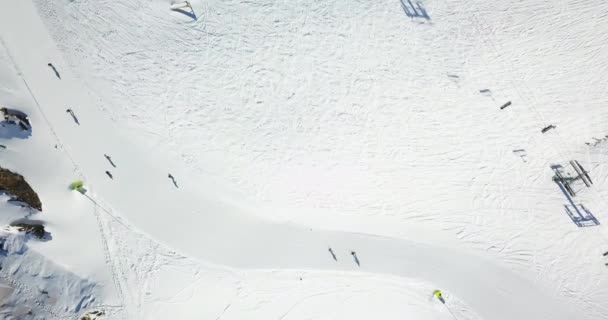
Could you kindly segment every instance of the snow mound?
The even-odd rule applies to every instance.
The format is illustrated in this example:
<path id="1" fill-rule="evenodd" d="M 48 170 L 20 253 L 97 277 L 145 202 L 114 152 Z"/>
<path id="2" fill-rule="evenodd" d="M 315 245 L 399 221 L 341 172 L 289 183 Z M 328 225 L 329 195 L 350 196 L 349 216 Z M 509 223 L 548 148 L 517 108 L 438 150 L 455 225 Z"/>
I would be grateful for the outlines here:
<path id="1" fill-rule="evenodd" d="M 99 295 L 99 286 L 85 279 L 80 278 L 61 267 L 55 264 L 39 254 L 29 250 L 26 244 L 28 237 L 24 232 L 20 232 L 14 228 L 0 230 L 0 280 L 12 288 L 11 294 L 4 298 L 0 310 L 0 317 L 8 319 L 41 319 L 74 317 L 81 313 L 82 309 L 92 305 L 95 301 L 95 297 Z"/>

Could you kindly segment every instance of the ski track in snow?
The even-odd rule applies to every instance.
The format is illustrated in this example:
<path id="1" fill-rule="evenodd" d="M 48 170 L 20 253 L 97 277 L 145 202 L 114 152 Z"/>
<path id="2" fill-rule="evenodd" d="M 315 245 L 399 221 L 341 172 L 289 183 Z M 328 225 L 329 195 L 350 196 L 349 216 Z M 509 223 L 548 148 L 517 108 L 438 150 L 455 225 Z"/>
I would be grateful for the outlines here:
<path id="1" fill-rule="evenodd" d="M 571 159 L 585 160 L 596 181 L 593 188 L 584 190 L 578 198 L 603 222 L 606 217 L 606 145 L 587 146 L 583 143 L 605 135 L 607 89 L 597 84 L 606 83 L 606 32 L 593 26 L 605 20 L 605 3 L 536 1 L 530 3 L 424 2 L 431 15 L 431 23 L 417 24 L 404 17 L 398 2 L 311 4 L 303 2 L 205 2 L 204 17 L 192 24 L 167 11 L 167 1 L 94 2 L 77 1 L 67 4 L 36 0 L 37 7 L 55 42 L 96 106 L 119 125 L 147 135 L 164 152 L 176 155 L 203 176 L 229 182 L 229 187 L 275 211 L 255 213 L 316 226 L 328 218 L 330 229 L 344 222 L 348 231 L 367 232 L 358 223 L 384 218 L 398 226 L 440 227 L 475 248 L 498 257 L 513 270 L 530 272 L 535 279 L 580 304 L 589 320 L 608 315 L 606 279 L 601 252 L 608 244 L 608 236 L 603 226 L 578 230 L 563 212 L 564 198 L 550 178 L 549 165 Z M 145 307 L 162 301 L 148 298 L 141 292 L 124 288 L 146 288 L 163 269 L 176 267 L 175 254 L 111 214 L 113 205 L 102 204 L 96 215 L 103 244 L 122 303 L 131 306 L 124 318 L 146 318 Z M 282 317 L 316 297 L 305 294 L 289 304 Z M 196 289 L 202 280 L 194 275 L 195 283 L 176 291 L 176 295 Z M 557 122 L 557 129 L 541 136 L 539 128 Z M 189 273 L 201 268 L 199 262 L 186 262 Z M 509 99 L 515 103 L 499 113 L 497 107 Z M 516 149 L 525 149 L 526 161 L 511 152 Z M 411 237 L 392 230 L 384 236 Z M 482 88 L 492 89 L 489 97 L 478 94 Z M 336 292 L 320 290 L 317 295 L 332 295 Z M 225 315 L 239 309 L 231 305 Z M 89 169 L 77 169 L 83 177 Z M 253 279 L 267 277 L 263 271 Z M 164 251 L 167 258 L 154 257 Z M 258 297 L 259 291 L 244 295 Z M 340 298 L 345 304 L 349 295 Z"/>

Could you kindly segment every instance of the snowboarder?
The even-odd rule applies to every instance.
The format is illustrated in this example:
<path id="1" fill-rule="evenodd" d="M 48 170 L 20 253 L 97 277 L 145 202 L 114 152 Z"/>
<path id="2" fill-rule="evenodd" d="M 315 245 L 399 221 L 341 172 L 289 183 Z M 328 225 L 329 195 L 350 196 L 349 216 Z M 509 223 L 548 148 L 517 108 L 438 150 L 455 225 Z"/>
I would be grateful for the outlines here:
<path id="1" fill-rule="evenodd" d="M 72 109 L 67 109 L 66 112 L 70 114 L 75 122 L 76 124 L 80 125 L 78 118 L 76 117 Z"/>
<path id="2" fill-rule="evenodd" d="M 179 188 L 178 184 L 177 184 L 175 179 L 170 172 L 168 175 L 168 178 L 172 180 L 173 183 L 176 188 Z"/>
<path id="3" fill-rule="evenodd" d="M 440 290 L 435 290 L 433 293 L 433 294 L 438 300 L 444 304 L 445 304 L 445 301 Z"/>
<path id="4" fill-rule="evenodd" d="M 55 67 L 52 63 L 48 63 L 47 65 L 51 68 L 52 68 L 52 69 L 57 77 L 60 79 L 61 79 L 61 77 L 59 73 Z"/>
<path id="5" fill-rule="evenodd" d="M 337 258 L 332 248 L 330 247 L 329 246 L 328 250 L 330 254 L 331 254 L 333 259 L 336 261 L 337 261 Z"/>
<path id="6" fill-rule="evenodd" d="M 112 166 L 116 168 L 116 166 L 113 162 L 111 158 L 111 157 L 106 154 L 104 154 L 104 156 Z"/>
<path id="7" fill-rule="evenodd" d="M 357 265 L 360 266 L 360 262 L 357 256 L 355 251 L 351 251 L 351 255 L 352 255 Z"/>
<path id="8" fill-rule="evenodd" d="M 105 172 L 111 180 L 112 178 L 113 180 L 113 175 L 108 171 L 105 171 Z"/>

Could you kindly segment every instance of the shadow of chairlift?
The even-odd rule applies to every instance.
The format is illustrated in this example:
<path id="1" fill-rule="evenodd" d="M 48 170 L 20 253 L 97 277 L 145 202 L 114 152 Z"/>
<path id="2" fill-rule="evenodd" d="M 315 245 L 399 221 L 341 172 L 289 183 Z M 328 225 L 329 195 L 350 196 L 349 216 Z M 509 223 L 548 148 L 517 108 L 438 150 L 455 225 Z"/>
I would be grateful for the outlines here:
<path id="1" fill-rule="evenodd" d="M 416 18 L 421 18 L 429 22 L 431 19 L 423 5 L 420 0 L 415 0 L 415 3 L 412 2 L 412 0 L 400 0 L 401 5 L 404 12 L 407 16 L 413 19 Z"/>
<path id="2" fill-rule="evenodd" d="M 581 203 L 575 204 L 573 197 L 577 195 L 571 185 L 571 184 L 579 180 L 583 181 L 586 187 L 590 187 L 593 183 L 588 173 L 577 160 L 568 161 L 578 175 L 575 177 L 564 175 L 562 166 L 558 164 L 550 166 L 555 173 L 553 180 L 558 185 L 570 204 L 564 205 L 565 210 L 571 220 L 579 227 L 585 227 L 596 226 L 600 224 L 596 217 Z"/>
<path id="3" fill-rule="evenodd" d="M 588 173 L 577 160 L 571 160 L 569 162 L 576 172 L 578 176 L 574 177 L 564 175 L 562 171 L 563 167 L 559 164 L 553 165 L 551 167 L 555 174 L 552 180 L 561 185 L 568 193 L 572 197 L 576 196 L 571 184 L 579 180 L 583 182 L 586 187 L 590 187 L 593 183 Z"/>
<path id="4" fill-rule="evenodd" d="M 568 215 L 575 224 L 579 227 L 588 227 L 600 225 L 600 223 L 597 219 L 584 205 L 579 203 L 579 204 L 574 206 L 570 205 L 564 205 L 565 210 Z"/>
<path id="5" fill-rule="evenodd" d="M 173 1 L 170 6 L 170 10 L 183 14 L 191 18 L 196 21 L 197 17 L 195 12 L 192 6 L 189 1 Z"/>

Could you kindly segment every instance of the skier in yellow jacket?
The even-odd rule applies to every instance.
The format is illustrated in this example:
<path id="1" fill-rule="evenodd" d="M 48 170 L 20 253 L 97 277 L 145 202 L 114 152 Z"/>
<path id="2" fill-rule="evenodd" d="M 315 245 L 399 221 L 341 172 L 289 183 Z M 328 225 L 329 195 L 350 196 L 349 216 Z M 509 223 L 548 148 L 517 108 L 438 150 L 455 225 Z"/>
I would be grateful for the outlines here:
<path id="1" fill-rule="evenodd" d="M 445 301 L 440 290 L 435 290 L 433 293 L 434 296 L 444 304 L 445 304 Z"/>

